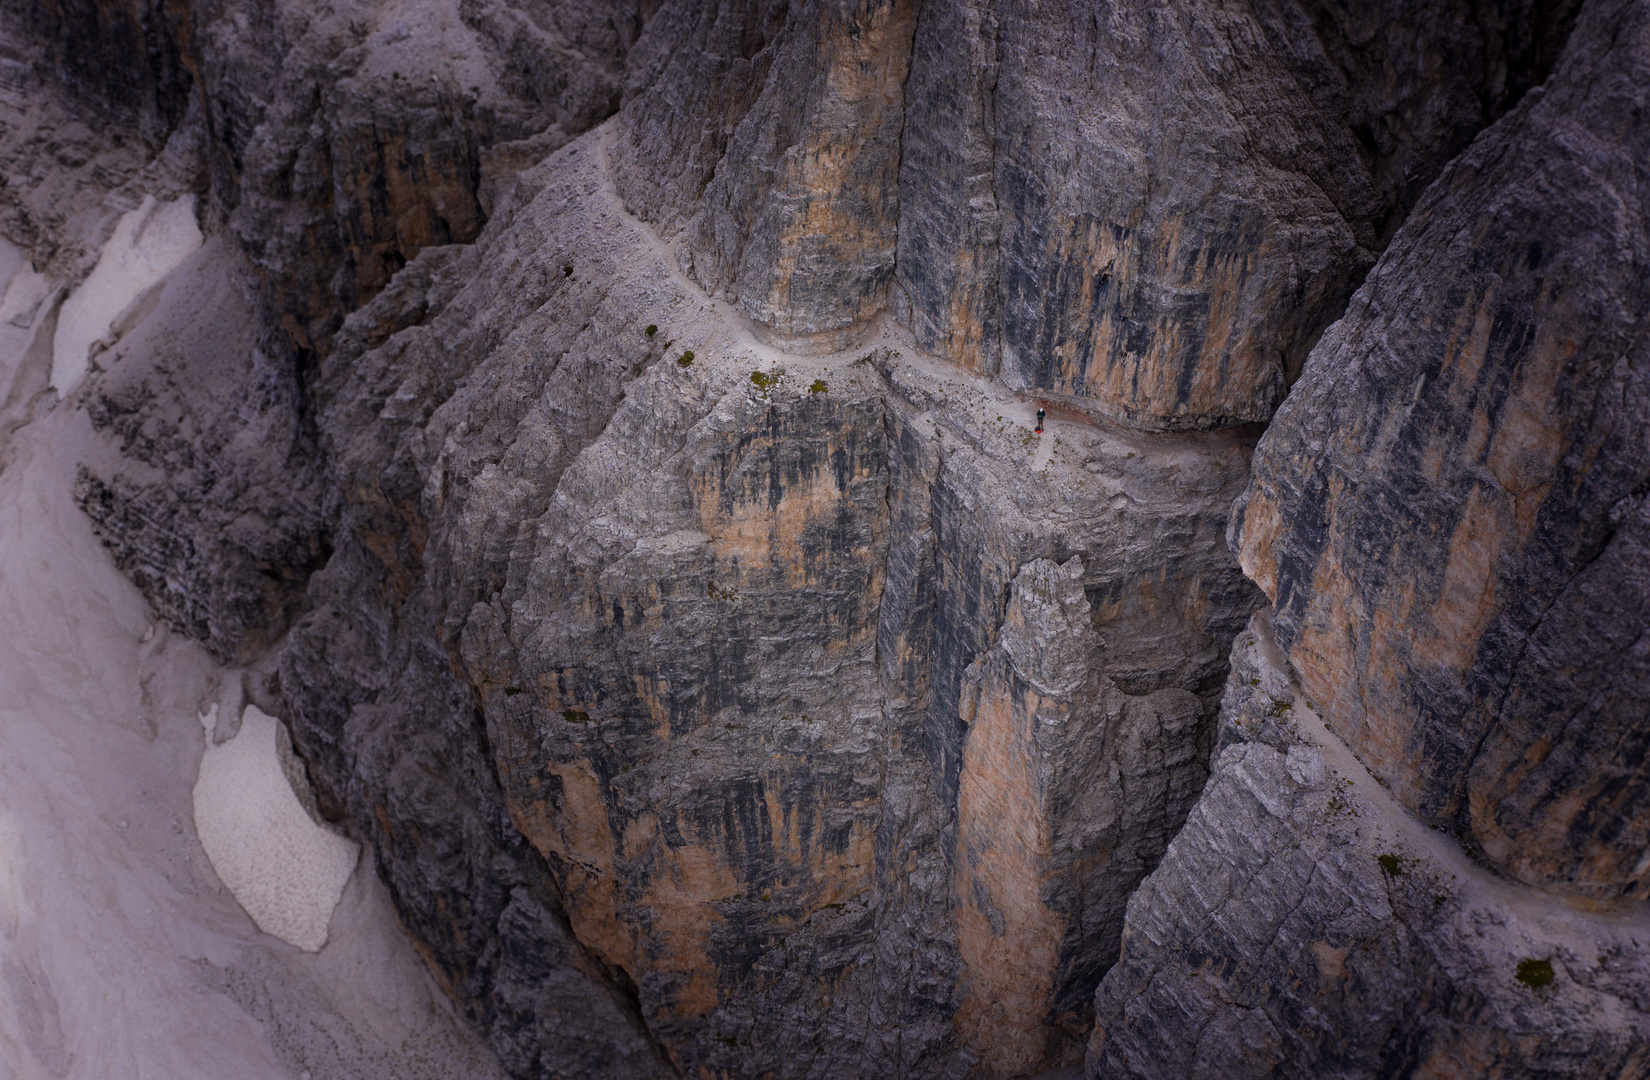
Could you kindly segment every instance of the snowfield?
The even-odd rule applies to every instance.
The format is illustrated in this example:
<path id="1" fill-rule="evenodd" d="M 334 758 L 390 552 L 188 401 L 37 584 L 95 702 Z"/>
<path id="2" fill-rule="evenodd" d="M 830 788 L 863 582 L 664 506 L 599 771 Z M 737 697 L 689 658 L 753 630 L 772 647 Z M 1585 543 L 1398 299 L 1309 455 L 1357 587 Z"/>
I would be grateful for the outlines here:
<path id="1" fill-rule="evenodd" d="M 89 419 L 48 389 L 55 380 L 50 336 L 55 300 L 31 317 L 0 321 L 0 1080 L 65 1077 L 77 1080 L 351 1080 L 503 1078 L 496 1060 L 454 1013 L 399 930 L 386 892 L 352 842 L 311 822 L 280 768 L 276 720 L 242 703 L 241 673 L 220 668 L 198 645 L 158 624 L 141 594 L 116 569 L 71 496 L 77 465 L 98 453 Z M 82 312 L 126 312 L 131 282 L 123 277 L 112 299 L 91 296 L 97 273 L 77 290 Z M 17 275 L 32 272 L 15 248 L 0 242 L 0 296 Z M 240 733 L 215 743 L 199 716 L 241 715 Z M 16 307 L 48 290 L 25 280 Z"/>
<path id="2" fill-rule="evenodd" d="M 53 343 L 51 386 L 66 396 L 80 383 L 89 369 L 91 351 L 111 333 L 123 313 L 202 245 L 203 238 L 196 220 L 195 197 L 189 196 L 161 204 L 149 195 L 138 208 L 122 216 L 90 275 L 61 306 Z M 39 292 L 39 286 L 29 281 L 30 290 Z"/>
<path id="3" fill-rule="evenodd" d="M 193 793 L 194 819 L 198 835 L 216 873 L 262 930 L 310 953 L 320 950 L 326 941 L 330 919 L 357 861 L 359 846 L 311 819 L 282 770 L 279 722 L 249 703 L 244 709 L 238 733 L 218 746 L 213 740 L 220 706 L 214 704 L 200 718 L 206 733 L 206 747 Z"/>

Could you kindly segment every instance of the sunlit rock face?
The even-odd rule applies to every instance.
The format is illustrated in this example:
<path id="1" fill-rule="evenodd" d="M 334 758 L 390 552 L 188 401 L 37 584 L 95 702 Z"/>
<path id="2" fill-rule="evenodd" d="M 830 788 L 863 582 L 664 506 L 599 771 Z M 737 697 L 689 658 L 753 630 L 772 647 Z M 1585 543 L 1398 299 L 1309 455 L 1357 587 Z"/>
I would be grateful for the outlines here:
<path id="1" fill-rule="evenodd" d="M 429 970 L 517 1076 L 1017 1077 L 1082 1065 L 1096 1076 L 1263 1075 L 1269 1070 L 1515 1067 L 1558 1060 L 1502 970 L 1517 949 L 1575 952 L 1549 1020 L 1605 1015 L 1574 1044 L 1610 1058 L 1641 1029 L 1642 996 L 1597 926 L 1565 923 L 1529 884 L 1628 906 L 1642 893 L 1636 647 L 1644 590 L 1635 576 L 1638 255 L 1636 10 L 1594 4 L 1560 61 L 1576 5 L 1053 5 L 837 0 L 705 4 L 349 3 L 318 9 L 297 1 L 264 11 L 202 2 L 138 24 L 187 59 L 188 108 L 144 104 L 156 142 L 133 165 L 93 128 L 75 138 L 122 186 L 71 170 L 58 186 L 98 214 L 45 225 L 25 305 L 81 283 L 123 213 L 194 195 L 205 243 L 122 320 L 65 407 L 87 409 L 102 447 L 80 476 L 79 501 L 157 612 L 222 657 L 257 664 L 326 816 L 363 840 Z M 1537 904 L 1540 935 L 1480 949 L 1455 940 L 1507 912 L 1470 904 L 1417 870 L 1395 894 L 1384 848 L 1333 807 L 1339 779 L 1367 766 L 1393 793 L 1371 803 L 1395 831 L 1441 823 L 1439 868 L 1467 849 L 1508 874 L 1507 911 Z M 1303 734 L 1243 687 L 1277 684 L 1330 726 Z M 18 176 L 46 159 L 38 127 L 15 126 L 0 146 Z M 1284 660 L 1232 643 L 1270 599 Z M 41 202 L 6 193 L 4 223 Z M 1307 1018 L 1306 985 L 1336 998 Z M 1516 1055 L 1485 1032 L 1519 1030 Z"/>

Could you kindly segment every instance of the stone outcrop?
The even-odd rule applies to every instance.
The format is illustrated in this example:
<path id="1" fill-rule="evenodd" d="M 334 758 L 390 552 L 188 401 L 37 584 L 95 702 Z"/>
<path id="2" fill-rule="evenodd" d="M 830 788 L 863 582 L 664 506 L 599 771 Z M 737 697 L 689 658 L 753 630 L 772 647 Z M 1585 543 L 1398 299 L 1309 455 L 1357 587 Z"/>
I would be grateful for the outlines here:
<path id="1" fill-rule="evenodd" d="M 1421 191 L 1470 138 L 1546 74 L 1555 27 L 1575 6 L 1443 4 L 1418 12 L 1407 5 L 1031 4 L 950 0 L 924 5 L 915 38 L 902 152 L 897 284 L 919 343 L 1016 387 L 1066 396 L 1103 415 L 1146 427 L 1193 428 L 1268 419 L 1323 328 L 1332 322 Z"/>
<path id="2" fill-rule="evenodd" d="M 197 279 L 213 312 L 161 358 L 147 341 L 125 351 L 156 360 L 162 370 L 127 370 L 94 393 L 94 419 L 120 441 L 122 456 L 84 478 L 82 499 L 125 566 L 163 614 L 226 659 L 251 660 L 283 633 L 332 540 L 308 383 L 345 314 L 371 299 L 420 249 L 473 240 L 517 171 L 618 108 L 624 52 L 639 30 L 640 14 L 621 5 L 562 6 L 555 14 L 495 4 L 344 5 L 324 11 L 252 11 L 234 4 L 66 3 L 0 8 L 7 43 L 16 42 L 16 84 L 4 87 L 9 110 L 0 143 L 10 182 L 0 195 L 0 217 L 58 289 L 43 307 L 44 319 L 89 270 L 119 216 L 144 199 L 211 190 L 201 216 L 209 231 L 225 230 L 240 249 L 195 274 L 236 276 L 237 282 Z M 507 57 L 543 52 L 558 57 L 556 65 L 523 67 Z"/>
<path id="3" fill-rule="evenodd" d="M 1152 866 L 1202 782 L 1226 646 L 1258 598 L 1223 548 L 1225 510 L 1242 486 L 1253 433 L 1129 437 L 1066 424 L 1038 439 L 1025 406 L 996 386 L 896 352 L 898 343 L 812 358 L 774 353 L 680 276 L 647 227 L 625 213 L 607 174 L 605 128 L 531 169 L 478 245 L 428 251 L 344 327 L 319 385 L 321 426 L 347 507 L 333 562 L 310 587 L 315 609 L 295 630 L 282 668 L 298 745 L 314 768 L 325 798 L 377 834 L 383 867 L 418 932 L 481 1015 L 493 1008 L 487 982 L 520 979 L 515 956 L 475 973 L 493 932 L 480 905 L 452 929 L 434 911 L 464 883 L 430 876 L 428 848 L 471 849 L 437 799 L 409 806 L 395 779 L 424 754 L 388 737 L 387 715 L 416 715 L 495 767 L 502 811 L 538 857 L 566 926 L 676 1066 L 748 1074 L 807 1059 L 822 1074 L 958 1075 L 977 1059 L 1002 1076 L 1080 1059 L 1092 988 L 1112 956 L 1129 887 Z M 1026 597 L 1050 559 L 1060 559 L 1078 636 L 1057 663 L 1026 659 Z M 1001 874 L 993 868 L 991 807 L 1002 800 L 1044 844 Z M 1006 1014 L 993 1001 L 998 985 L 1025 977 L 1024 1010 Z M 485 736 L 470 728 L 455 677 L 474 689 Z M 1112 756 L 1115 779 L 1089 791 L 1087 762 Z M 446 684 L 453 719 L 432 717 L 432 686 Z M 482 809 L 473 774 L 449 796 Z M 1013 956 L 1027 932 L 1039 943 L 1031 960 Z M 428 627 L 388 639 L 374 624 Z M 408 311 L 423 321 L 383 338 Z M 391 683 L 377 671 L 425 668 Z"/>
<path id="4" fill-rule="evenodd" d="M 1120 960 L 1100 986 L 1087 1069 L 1091 1076 L 1599 1076 L 1643 1074 L 1650 1008 L 1643 954 L 1645 722 L 1643 499 L 1646 476 L 1641 332 L 1645 214 L 1636 196 L 1645 148 L 1640 67 L 1650 26 L 1642 4 L 1589 5 L 1554 76 L 1451 164 L 1404 225 L 1339 324 L 1327 333 L 1255 454 L 1253 482 L 1233 514 L 1232 535 L 1246 570 L 1276 602 L 1275 622 L 1258 620 L 1234 651 L 1212 779 L 1161 864 L 1130 900 Z"/>
<path id="5" fill-rule="evenodd" d="M 1121 957 L 1100 988 L 1088 1065 L 1090 1077 L 1555 1076 L 1641 1076 L 1650 1039 L 1650 975 L 1642 956 L 1650 925 L 1642 906 L 1611 912 L 1570 905 L 1560 897 L 1515 885 L 1467 858 L 1455 841 L 1415 820 L 1324 725 L 1288 674 L 1263 619 L 1234 648 L 1214 774 L 1159 868 L 1131 898 Z"/>
<path id="6" fill-rule="evenodd" d="M 308 574 L 326 562 L 331 528 L 321 500 L 322 476 L 312 437 L 298 422 L 297 386 L 282 362 L 283 343 L 260 338 L 252 272 L 225 237 L 219 235 L 136 305 L 142 316 L 95 361 L 108 372 L 87 395 L 86 409 L 114 453 L 82 465 L 76 498 L 114 551 L 117 564 L 144 592 L 159 615 L 203 642 L 223 661 L 244 662 L 265 654 L 297 613 Z"/>
<path id="7" fill-rule="evenodd" d="M 897 185 L 903 117 L 902 89 L 908 72 L 917 5 L 913 0 L 815 0 L 794 5 L 754 3 L 707 4 L 678 0 L 656 14 L 637 47 L 618 174 L 628 204 L 645 218 L 689 235 L 685 256 L 696 280 L 713 294 L 729 296 L 746 316 L 797 343 L 811 339 L 826 348 L 846 345 L 883 306 L 893 270 L 899 210 Z"/>
<path id="8" fill-rule="evenodd" d="M 1422 201 L 1342 320 L 1323 340 L 1257 454 L 1254 482 L 1233 524 L 1244 568 L 1277 603 L 1278 639 L 1329 723 L 1412 812 L 1462 834 L 1499 868 L 1530 884 L 1597 897 L 1645 896 L 1650 882 L 1650 774 L 1645 760 L 1646 599 L 1642 581 L 1650 455 L 1643 438 L 1649 402 L 1642 327 L 1650 244 L 1639 180 L 1650 135 L 1642 120 L 1649 20 L 1637 4 L 1599 4 L 1588 9 L 1555 76 L 1456 160 Z"/>
<path id="9" fill-rule="evenodd" d="M 1092 1075 L 1351 1075 L 1635 1069 L 1647 993 L 1630 945 L 1642 895 L 1642 401 L 1639 8 L 1594 2 L 1555 69 L 1574 3 L 1059 5 L 892 0 L 619 3 L 69 4 L 8 23 L 43 41 L 94 32 L 117 54 L 138 34 L 154 56 L 97 78 L 58 45 L 1 99 L 5 229 L 23 230 L 54 306 L 82 278 L 113 221 L 147 194 L 201 196 L 206 246 L 123 315 L 75 397 L 107 438 L 82 474 L 81 503 L 162 616 L 259 675 L 306 765 L 320 811 L 362 838 L 432 973 L 518 1076 L 1021 1077 L 1084 1063 Z M 140 102 L 142 140 L 58 122 L 119 91 Z M 1284 658 L 1267 654 L 1267 621 L 1231 646 L 1269 597 Z M 1581 914 L 1528 884 L 1614 907 Z M 51 198 L 12 182 L 50 175 Z"/>
<path id="10" fill-rule="evenodd" d="M 474 241 L 486 220 L 489 204 L 514 173 L 607 116 L 618 106 L 625 52 L 640 27 L 635 4 L 562 4 L 448 3 L 352 3 L 308 11 L 308 5 L 250 10 L 237 3 L 191 4 L 193 72 L 205 115 L 214 193 L 236 235 L 264 277 L 266 305 L 300 354 L 325 353 L 343 315 L 367 302 L 423 247 Z"/>

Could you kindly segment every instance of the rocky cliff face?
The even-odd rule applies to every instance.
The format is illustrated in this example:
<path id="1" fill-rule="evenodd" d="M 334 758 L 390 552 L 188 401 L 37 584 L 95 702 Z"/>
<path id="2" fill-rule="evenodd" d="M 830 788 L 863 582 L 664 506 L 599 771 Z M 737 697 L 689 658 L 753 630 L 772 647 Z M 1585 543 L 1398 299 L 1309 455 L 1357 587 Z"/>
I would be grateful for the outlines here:
<path id="1" fill-rule="evenodd" d="M 1543 74 L 1552 13 L 1526 5 L 1444 4 L 1420 14 L 1402 5 L 1052 5 L 956 3 L 926 4 L 914 51 L 900 189 L 902 211 L 897 279 L 918 341 L 1015 387 L 1060 395 L 1101 415 L 1144 427 L 1197 428 L 1268 419 L 1319 334 L 1335 317 L 1422 189 L 1466 142 Z"/>
<path id="2" fill-rule="evenodd" d="M 1233 516 L 1233 540 L 1247 571 L 1275 601 L 1276 648 L 1267 625 L 1240 641 L 1223 707 L 1221 750 L 1208 789 L 1160 868 L 1131 900 L 1122 957 L 1100 988 L 1089 1075 L 1640 1075 L 1646 1038 L 1643 798 L 1646 702 L 1640 645 L 1646 598 L 1638 536 L 1646 470 L 1639 322 L 1644 212 L 1636 197 L 1647 144 L 1639 123 L 1646 14 L 1638 4 L 1588 7 L 1554 76 L 1452 163 L 1407 221 L 1343 318 L 1322 340 L 1254 457 L 1254 479 Z"/>
<path id="3" fill-rule="evenodd" d="M 1637 946 L 1644 695 L 1632 689 L 1644 595 L 1633 531 L 1643 477 L 1634 324 L 1642 281 L 1636 6 L 1592 4 L 1559 62 L 1574 4 L 1051 6 L 888 2 L 435 5 L 360 3 L 5 9 L 15 40 L 50 44 L 6 106 L 7 235 L 35 211 L 12 177 L 51 172 L 68 209 L 27 238 L 43 276 L 73 289 L 117 215 L 142 192 L 201 194 L 208 247 L 164 286 L 201 297 L 197 324 L 134 306 L 76 398 L 111 441 L 82 479 L 82 504 L 160 613 L 225 656 L 257 661 L 327 815 L 359 832 L 435 975 L 519 1076 L 1021 1076 L 1084 1063 L 1092 1075 L 1369 1075 L 1632 1067 L 1646 1008 Z M 73 117 L 132 84 L 151 135 L 132 147 L 90 122 L 69 151 L 43 140 L 37 110 Z M 62 59 L 87 34 L 119 54 L 136 34 L 153 58 L 95 79 Z M 1557 989 L 1505 982 L 1524 960 L 1558 965 Z M 1622 906 L 1578 915 L 1549 890 Z"/>
<path id="4" fill-rule="evenodd" d="M 1644 18 L 1634 7 L 1597 7 L 1551 81 L 1478 141 L 1435 184 L 1344 318 L 1325 340 L 1257 457 L 1254 483 L 1233 524 L 1245 569 L 1277 601 L 1279 640 L 1330 723 L 1410 809 L 1429 822 L 1461 830 L 1498 867 L 1531 884 L 1595 896 L 1646 895 L 1650 839 L 1643 759 L 1643 601 L 1637 594 L 1650 456 L 1644 443 L 1646 378 L 1639 325 L 1646 283 L 1646 208 L 1636 195 L 1648 133 L 1641 127 Z"/>
<path id="5" fill-rule="evenodd" d="M 628 993 L 670 1060 L 690 1069 L 775 1070 L 806 1055 L 821 1073 L 954 1074 L 980 1055 L 1005 1074 L 1079 1056 L 1090 994 L 1114 944 L 1129 887 L 1150 867 L 1200 785 L 1225 646 L 1255 600 L 1222 544 L 1225 509 L 1241 488 L 1251 439 L 1242 435 L 1120 436 L 1073 426 L 1038 437 L 1009 393 L 901 353 L 898 332 L 865 351 L 802 357 L 763 346 L 678 272 L 649 229 L 625 212 L 608 173 L 605 130 L 522 176 L 509 225 L 460 254 L 423 256 L 374 305 L 346 323 L 322 395 L 340 405 L 322 421 L 353 509 L 339 543 L 366 561 L 337 580 L 375 580 L 373 606 L 428 627 L 428 663 L 474 687 L 508 819 L 543 860 L 573 934 Z M 369 630 L 353 645 L 320 613 L 298 626 L 284 681 L 382 707 L 423 691 L 371 683 L 333 690 L 341 656 L 379 646 Z M 294 709 L 300 742 L 346 792 L 363 774 L 348 744 L 368 735 L 366 715 L 308 699 Z M 402 287 L 427 289 L 429 321 L 358 354 L 355 333 L 405 306 Z M 1067 624 L 1048 624 L 1039 605 L 1056 559 Z M 1054 668 L 1036 659 L 1037 639 L 1070 639 Z M 1089 769 L 1114 755 L 1122 768 L 1097 787 Z M 446 891 L 422 880 L 405 891 L 433 902 Z"/>
<path id="6" fill-rule="evenodd" d="M 1414 819 L 1347 749 L 1292 680 L 1264 619 L 1235 646 L 1214 770 L 1198 804 L 1158 868 L 1131 899 L 1121 958 L 1100 986 L 1087 1075 L 1105 1077 L 1214 1076 L 1640 1076 L 1650 1027 L 1650 971 L 1642 958 L 1647 922 L 1642 907 L 1578 907 L 1555 895 L 1519 886 L 1470 858 L 1454 840 Z"/>

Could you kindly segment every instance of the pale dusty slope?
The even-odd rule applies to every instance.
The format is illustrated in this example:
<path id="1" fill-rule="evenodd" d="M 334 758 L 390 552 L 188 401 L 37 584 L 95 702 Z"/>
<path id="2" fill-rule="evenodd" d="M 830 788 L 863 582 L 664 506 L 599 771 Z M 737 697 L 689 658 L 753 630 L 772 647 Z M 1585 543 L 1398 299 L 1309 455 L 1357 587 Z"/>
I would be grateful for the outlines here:
<path id="1" fill-rule="evenodd" d="M 200 648 L 160 627 L 136 589 L 117 572 L 72 497 L 76 463 L 93 451 L 90 422 L 45 391 L 50 355 L 37 349 L 22 363 L 28 332 L 7 325 L 0 328 L 0 394 L 6 401 L 0 448 L 0 1078 L 257 1078 L 498 1077 L 498 1066 L 455 1018 L 397 929 L 387 895 L 370 873 L 353 874 L 331 922 L 331 941 L 312 956 L 261 933 L 216 878 L 195 835 L 190 796 L 203 746 L 197 712 L 238 692 L 239 674 L 216 667 Z M 6 249 L 0 271 L 14 272 L 21 263 Z"/>

